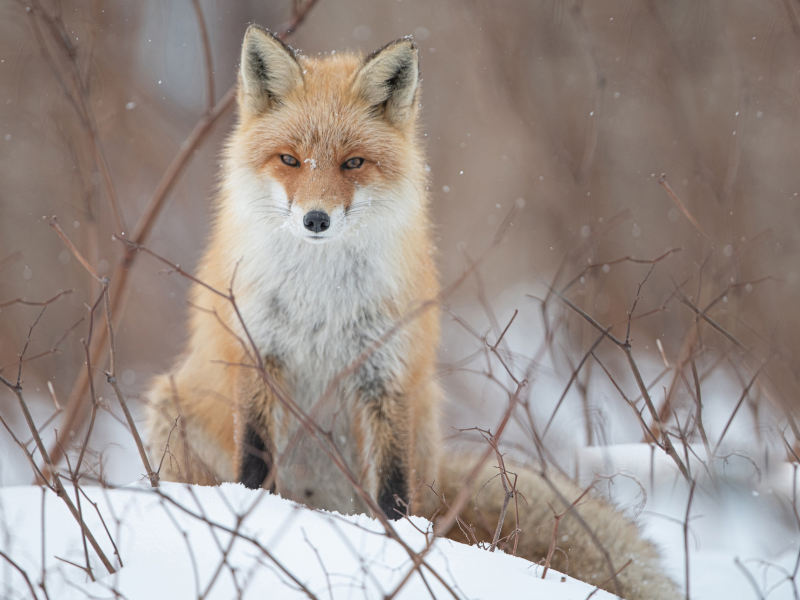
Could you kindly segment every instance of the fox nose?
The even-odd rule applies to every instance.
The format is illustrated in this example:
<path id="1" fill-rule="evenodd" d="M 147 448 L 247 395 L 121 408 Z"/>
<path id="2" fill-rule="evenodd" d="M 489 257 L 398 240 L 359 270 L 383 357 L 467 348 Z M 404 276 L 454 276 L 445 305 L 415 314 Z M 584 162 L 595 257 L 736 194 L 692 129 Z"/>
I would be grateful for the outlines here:
<path id="1" fill-rule="evenodd" d="M 330 218 L 328 214 L 323 211 L 314 210 L 307 213 L 304 217 L 303 222 L 306 229 L 315 233 L 324 232 L 330 227 Z"/>

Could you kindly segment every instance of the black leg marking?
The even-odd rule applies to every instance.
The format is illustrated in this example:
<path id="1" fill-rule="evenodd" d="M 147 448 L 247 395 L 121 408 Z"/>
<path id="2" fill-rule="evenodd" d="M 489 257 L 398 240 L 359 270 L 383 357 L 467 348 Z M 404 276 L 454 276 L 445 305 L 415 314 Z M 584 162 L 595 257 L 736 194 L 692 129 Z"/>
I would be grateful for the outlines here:
<path id="1" fill-rule="evenodd" d="M 390 520 L 399 520 L 406 512 L 406 507 L 409 501 L 409 494 L 405 467 L 399 456 L 395 454 L 384 468 L 382 475 L 382 480 L 378 497 L 378 504 Z M 397 502 L 398 497 L 403 502 Z"/>
<path id="2" fill-rule="evenodd" d="M 240 482 L 250 489 L 259 489 L 274 467 L 273 455 L 262 435 L 253 424 L 247 423 L 241 450 L 239 476 Z M 271 492 L 275 491 L 274 478 L 269 488 Z"/>

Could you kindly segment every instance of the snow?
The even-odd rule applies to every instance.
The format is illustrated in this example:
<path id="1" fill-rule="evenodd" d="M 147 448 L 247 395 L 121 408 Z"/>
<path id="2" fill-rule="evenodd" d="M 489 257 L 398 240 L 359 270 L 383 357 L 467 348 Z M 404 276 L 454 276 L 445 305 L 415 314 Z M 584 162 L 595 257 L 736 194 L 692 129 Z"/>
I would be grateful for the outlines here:
<path id="1" fill-rule="evenodd" d="M 344 515 L 312 510 L 288 500 L 236 484 L 209 487 L 164 483 L 157 493 L 140 482 L 114 490 L 85 485 L 84 491 L 97 505 L 119 549 L 124 565 L 115 575 L 108 575 L 90 548 L 90 560 L 98 581 L 93 584 L 81 570 L 55 557 L 85 565 L 79 529 L 62 502 L 52 492 L 46 492 L 44 553 L 41 530 L 42 488 L 30 486 L 0 488 L 0 548 L 26 570 L 35 587 L 41 579 L 41 556 L 46 559 L 46 582 L 50 599 L 114 598 L 114 590 L 127 599 L 195 599 L 210 588 L 205 598 L 238 598 L 272 598 L 308 598 L 253 542 L 257 542 L 320 599 L 382 598 L 393 590 L 410 569 L 410 559 L 400 544 L 387 538 L 378 522 L 364 515 Z M 719 493 L 709 479 L 700 479 L 691 508 L 690 557 L 691 599 L 696 600 L 749 600 L 762 596 L 774 600 L 795 599 L 793 587 L 785 575 L 794 571 L 800 545 L 796 527 L 785 517 L 795 478 L 792 465 L 778 464 L 758 482 L 745 468 L 726 471 Z M 639 522 L 646 536 L 658 543 L 665 568 L 683 590 L 685 583 L 683 522 L 689 490 L 669 458 L 645 444 L 622 444 L 614 446 L 585 448 L 579 452 L 580 480 L 591 479 L 595 473 L 626 474 L 598 487 Z M 425 556 L 429 564 L 461 598 L 531 597 L 540 600 L 584 600 L 595 588 L 551 570 L 541 581 L 541 567 L 519 558 L 438 538 Z M 401 538 L 417 553 L 427 545 L 430 522 L 414 517 L 394 524 Z M 396 598 L 429 598 L 426 581 L 437 599 L 451 596 L 426 568 L 424 581 L 416 573 Z M 31 598 L 24 581 L 9 564 L 0 564 L 0 598 Z M 93 508 L 83 499 L 82 506 L 88 525 L 117 566 L 112 547 Z M 238 515 L 245 515 L 224 567 L 218 567 L 233 536 L 222 528 L 235 529 Z M 599 591 L 592 598 L 602 600 L 614 597 Z M 216 527 L 202 520 L 204 514 Z"/>
<path id="2" fill-rule="evenodd" d="M 752 600 L 757 597 L 772 600 L 796 600 L 793 585 L 785 576 L 794 572 L 800 546 L 797 523 L 791 516 L 792 489 L 795 484 L 793 465 L 775 459 L 769 472 L 754 473 L 754 465 L 740 457 L 738 463 L 716 461 L 716 468 L 722 477 L 718 491 L 709 477 L 700 475 L 690 511 L 690 595 L 693 600 Z M 685 545 L 683 527 L 689 493 L 688 487 L 671 459 L 659 450 L 652 452 L 650 444 L 620 444 L 615 446 L 583 448 L 579 450 L 580 481 L 590 481 L 595 473 L 607 474 L 620 473 L 628 477 L 616 477 L 611 485 L 601 488 L 618 506 L 627 507 L 642 527 L 645 535 L 656 542 L 662 552 L 663 564 L 669 575 L 685 590 Z M 689 467 L 696 476 L 704 467 L 693 456 Z M 705 458 L 702 444 L 691 446 L 697 456 Z M 741 566 L 747 569 L 754 581 L 749 581 Z M 643 491 L 646 496 L 646 503 L 642 507 Z"/>
<path id="3" fill-rule="evenodd" d="M 164 483 L 158 493 L 139 484 L 113 490 L 87 486 L 83 489 L 99 509 L 117 545 L 124 566 L 114 575 L 107 574 L 90 548 L 90 559 L 98 582 L 91 582 L 82 570 L 59 559 L 85 566 L 80 530 L 63 503 L 51 491 L 45 494 L 45 536 L 42 540 L 42 489 L 35 486 L 0 488 L 2 547 L 28 574 L 35 587 L 41 579 L 41 555 L 46 557 L 46 586 L 51 599 L 114 598 L 115 592 L 129 599 L 173 599 L 218 598 L 250 598 L 309 598 L 255 543 L 259 543 L 318 598 L 382 598 L 396 587 L 411 567 L 409 556 L 398 542 L 388 539 L 378 521 L 363 515 L 348 516 L 312 510 L 262 490 L 252 491 L 237 483 L 211 487 Z M 540 567 L 522 559 L 438 538 L 426 555 L 427 564 L 462 598 L 532 597 L 541 600 L 584 600 L 595 588 L 551 570 L 542 581 Z M 429 569 L 424 567 L 425 581 L 416 573 L 395 597 L 406 599 L 430 597 L 426 581 L 436 598 L 451 597 Z M 416 552 L 422 551 L 429 539 L 430 522 L 415 517 L 395 523 L 398 534 Z M 0 593 L 5 600 L 31 597 L 24 580 L 7 563 L 0 568 Z M 114 551 L 93 508 L 83 499 L 82 506 L 87 523 L 110 558 Z M 238 515 L 242 515 L 238 539 L 219 527 L 236 529 Z M 599 591 L 591 598 L 605 600 L 613 596 Z M 227 562 L 220 570 L 223 554 L 230 545 Z"/>

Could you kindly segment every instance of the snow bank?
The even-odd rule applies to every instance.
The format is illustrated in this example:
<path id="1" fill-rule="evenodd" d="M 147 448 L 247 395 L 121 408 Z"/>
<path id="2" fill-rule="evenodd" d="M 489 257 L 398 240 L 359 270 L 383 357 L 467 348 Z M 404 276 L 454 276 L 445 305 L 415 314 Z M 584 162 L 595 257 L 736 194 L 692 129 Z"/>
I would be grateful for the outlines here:
<path id="1" fill-rule="evenodd" d="M 90 548 L 89 555 L 98 582 L 91 582 L 82 570 L 59 559 L 85 566 L 80 530 L 63 503 L 52 492 L 45 493 L 44 538 L 42 534 L 42 489 L 37 487 L 0 488 L 0 522 L 3 528 L 1 546 L 28 574 L 35 588 L 42 578 L 41 557 L 46 561 L 46 585 L 51 599 L 114 598 L 116 592 L 130 600 L 220 598 L 289 599 L 310 597 L 288 576 L 289 572 L 319 599 L 382 598 L 396 587 L 411 567 L 410 559 L 400 544 L 387 538 L 378 522 L 364 515 L 348 516 L 311 510 L 282 498 L 234 484 L 206 487 L 165 483 L 158 493 L 139 485 L 113 490 L 90 487 L 83 488 L 102 514 L 118 548 L 123 566 L 115 575 L 108 575 Z M 438 538 L 426 556 L 427 564 L 462 598 L 526 597 L 541 600 L 584 600 L 595 588 L 551 570 L 542 581 L 541 567 L 512 556 Z M 423 569 L 424 579 L 415 573 L 396 598 L 411 599 L 431 597 L 452 598 L 430 569 Z M 426 547 L 430 522 L 415 518 L 395 524 L 400 537 L 417 552 Z M 0 567 L 0 593 L 4 599 L 31 598 L 27 585 L 19 574 L 6 563 Z M 110 558 L 115 552 L 93 507 L 82 497 L 82 508 L 88 524 Z M 613 596 L 597 591 L 593 600 L 607 600 Z M 245 540 L 220 528 L 237 529 Z M 282 567 L 267 556 L 268 551 Z"/>
<path id="2" fill-rule="evenodd" d="M 706 458 L 702 444 L 692 446 L 694 453 L 686 461 L 699 481 L 690 510 L 690 595 L 692 600 L 752 600 L 758 598 L 773 600 L 797 600 L 796 588 L 790 578 L 795 571 L 800 555 L 800 539 L 791 506 L 796 493 L 792 491 L 797 483 L 792 464 L 777 461 L 768 468 L 755 473 L 755 465 L 743 456 L 732 456 L 728 461 L 716 460 L 716 469 L 722 480 L 717 490 L 697 457 Z M 598 487 L 619 506 L 628 509 L 650 539 L 656 542 L 661 550 L 665 571 L 685 590 L 685 542 L 683 528 L 688 498 L 688 487 L 671 459 L 661 450 L 652 451 L 650 444 L 619 444 L 605 447 L 581 448 L 578 452 L 580 479 L 588 483 L 596 473 L 606 474 L 621 473 L 610 485 Z"/>

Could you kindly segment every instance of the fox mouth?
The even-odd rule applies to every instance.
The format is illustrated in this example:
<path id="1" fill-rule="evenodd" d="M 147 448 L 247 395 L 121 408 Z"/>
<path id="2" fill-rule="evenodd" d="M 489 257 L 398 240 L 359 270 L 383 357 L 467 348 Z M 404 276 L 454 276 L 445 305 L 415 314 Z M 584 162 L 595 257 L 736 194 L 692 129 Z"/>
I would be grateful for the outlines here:
<path id="1" fill-rule="evenodd" d="M 301 237 L 306 241 L 313 244 L 321 244 L 330 241 L 331 237 L 322 235 L 305 235 Z"/>

